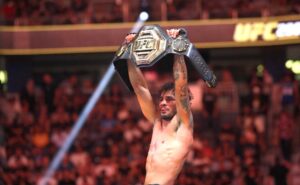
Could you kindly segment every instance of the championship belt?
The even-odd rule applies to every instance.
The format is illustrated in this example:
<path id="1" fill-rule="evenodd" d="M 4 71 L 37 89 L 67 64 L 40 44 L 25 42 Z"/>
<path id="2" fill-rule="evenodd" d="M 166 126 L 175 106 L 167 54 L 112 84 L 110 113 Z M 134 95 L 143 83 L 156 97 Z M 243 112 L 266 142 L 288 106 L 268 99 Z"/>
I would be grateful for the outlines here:
<path id="1" fill-rule="evenodd" d="M 120 47 L 115 56 L 113 60 L 113 63 L 117 71 L 122 79 L 130 90 L 133 90 L 132 86 L 129 79 L 128 72 L 127 64 L 126 60 L 130 60 L 135 63 L 139 67 L 150 67 L 167 55 L 170 54 L 184 55 L 188 62 L 191 62 L 196 70 L 201 76 L 208 86 L 209 87 L 216 87 L 216 77 L 213 73 L 209 68 L 203 58 L 198 51 L 194 46 L 188 39 L 186 30 L 181 28 L 177 37 L 173 39 L 158 25 L 146 25 L 138 32 L 133 40 L 129 43 L 125 43 Z"/>

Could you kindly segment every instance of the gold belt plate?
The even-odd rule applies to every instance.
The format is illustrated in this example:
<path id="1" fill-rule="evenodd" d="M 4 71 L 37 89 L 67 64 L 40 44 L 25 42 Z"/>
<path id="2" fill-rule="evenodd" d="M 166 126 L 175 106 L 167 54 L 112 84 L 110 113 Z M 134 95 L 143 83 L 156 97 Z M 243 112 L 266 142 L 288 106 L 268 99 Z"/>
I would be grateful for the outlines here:
<path id="1" fill-rule="evenodd" d="M 158 28 L 155 26 L 145 26 L 138 34 L 133 44 L 132 51 L 133 59 L 135 63 L 139 66 L 140 65 L 152 65 L 152 63 L 156 62 L 155 60 L 166 50 L 167 46 L 167 38 L 162 34 L 162 30 Z"/>

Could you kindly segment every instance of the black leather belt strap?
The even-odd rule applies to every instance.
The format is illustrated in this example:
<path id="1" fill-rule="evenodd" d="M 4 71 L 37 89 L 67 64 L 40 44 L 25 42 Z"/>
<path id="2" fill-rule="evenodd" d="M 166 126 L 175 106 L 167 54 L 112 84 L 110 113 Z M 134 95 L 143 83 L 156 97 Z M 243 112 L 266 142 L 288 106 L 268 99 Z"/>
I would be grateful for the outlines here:
<path id="1" fill-rule="evenodd" d="M 210 70 L 205 61 L 196 48 L 192 45 L 191 45 L 190 49 L 185 55 L 190 61 L 193 65 L 196 70 L 201 76 L 208 86 L 209 87 L 215 87 L 217 83 L 217 79 L 213 72 Z"/>
<path id="2" fill-rule="evenodd" d="M 130 82 L 128 72 L 127 60 L 129 59 L 131 60 L 130 56 L 130 52 L 132 45 L 132 43 L 126 44 L 128 43 L 123 43 L 116 53 L 113 60 L 113 65 L 114 63 L 115 68 L 118 73 L 120 77 L 126 85 L 130 91 L 133 91 L 133 88 Z"/>

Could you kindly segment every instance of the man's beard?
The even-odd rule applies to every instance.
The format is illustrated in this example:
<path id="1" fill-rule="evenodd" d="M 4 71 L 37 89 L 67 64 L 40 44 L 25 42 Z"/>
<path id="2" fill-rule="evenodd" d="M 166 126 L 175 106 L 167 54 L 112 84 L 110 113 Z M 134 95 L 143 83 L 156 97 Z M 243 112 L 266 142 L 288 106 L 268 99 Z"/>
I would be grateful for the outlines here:
<path id="1" fill-rule="evenodd" d="M 169 121 L 173 118 L 175 114 L 169 114 L 167 115 L 161 115 L 161 119 L 168 121 Z"/>

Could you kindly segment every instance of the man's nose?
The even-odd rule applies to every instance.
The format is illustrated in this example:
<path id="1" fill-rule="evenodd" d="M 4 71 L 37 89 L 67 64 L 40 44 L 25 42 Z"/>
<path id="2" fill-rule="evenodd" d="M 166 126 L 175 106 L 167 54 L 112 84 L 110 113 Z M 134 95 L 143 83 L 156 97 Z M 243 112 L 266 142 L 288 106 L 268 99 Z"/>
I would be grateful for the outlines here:
<path id="1" fill-rule="evenodd" d="M 161 100 L 159 105 L 161 106 L 166 104 L 166 100 L 164 99 L 162 100 Z"/>

